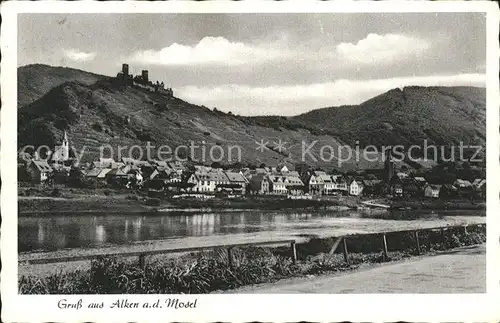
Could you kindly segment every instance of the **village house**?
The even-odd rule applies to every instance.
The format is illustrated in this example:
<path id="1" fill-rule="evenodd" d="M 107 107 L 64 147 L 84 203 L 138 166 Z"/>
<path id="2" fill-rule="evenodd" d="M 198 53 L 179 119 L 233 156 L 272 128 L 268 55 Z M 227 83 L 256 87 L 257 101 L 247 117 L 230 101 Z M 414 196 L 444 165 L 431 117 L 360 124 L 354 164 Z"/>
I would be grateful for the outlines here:
<path id="1" fill-rule="evenodd" d="M 291 175 L 285 175 L 284 178 L 285 188 L 287 189 L 287 193 L 293 195 L 303 195 L 305 187 L 304 188 L 304 184 L 302 181 L 299 176 Z"/>
<path id="2" fill-rule="evenodd" d="M 319 194 L 324 195 L 328 195 L 333 193 L 334 189 L 334 184 L 332 179 L 330 175 L 326 174 L 326 172 L 322 171 L 314 171 L 313 174 L 314 174 L 317 185 L 321 188 L 321 190 Z"/>
<path id="3" fill-rule="evenodd" d="M 473 181 L 472 185 L 475 189 L 479 189 L 485 185 L 486 183 L 486 179 L 484 179 L 478 178 Z"/>
<path id="4" fill-rule="evenodd" d="M 454 186 L 458 189 L 462 189 L 467 188 L 472 186 L 472 183 L 470 181 L 461 179 L 456 179 L 452 186 Z"/>
<path id="5" fill-rule="evenodd" d="M 353 180 L 349 183 L 349 194 L 354 196 L 358 196 L 362 194 L 364 187 L 361 181 L 355 179 L 351 179 Z"/>
<path id="6" fill-rule="evenodd" d="M 225 172 L 220 169 L 214 169 L 208 173 L 208 179 L 210 182 L 210 187 L 215 191 L 219 191 L 223 190 L 225 186 L 230 184 L 230 181 L 228 177 Z"/>
<path id="7" fill-rule="evenodd" d="M 122 161 L 118 162 L 116 161 L 112 158 L 100 158 L 99 161 L 94 161 L 92 164 L 93 168 L 102 168 L 100 169 L 109 168 L 114 169 L 123 167 L 125 165 Z"/>
<path id="8" fill-rule="evenodd" d="M 333 187 L 334 191 L 338 191 L 342 193 L 347 192 L 348 189 L 347 184 L 347 183 L 344 176 L 342 175 L 336 174 L 338 175 L 333 175 L 331 176 L 333 184 Z"/>
<path id="9" fill-rule="evenodd" d="M 267 175 L 262 173 L 260 173 L 250 177 L 249 184 L 249 191 L 255 194 L 266 195 L 264 194 L 269 194 L 270 190 L 270 185 L 271 187 L 270 181 Z"/>
<path id="10" fill-rule="evenodd" d="M 203 193 L 209 193 L 214 192 L 215 188 L 215 186 L 210 182 L 208 173 L 209 172 L 204 169 L 203 170 L 198 168 L 188 178 L 187 182 L 194 185 L 191 189 L 191 191 Z"/>
<path id="11" fill-rule="evenodd" d="M 229 189 L 231 182 L 226 173 L 225 173 L 220 169 L 213 169 L 209 167 L 201 166 L 195 166 L 195 172 L 188 175 L 187 183 L 193 184 L 193 187 L 188 190 L 193 192 L 208 193 L 213 193 L 217 190 Z M 241 191 L 241 183 L 234 187 Z M 244 180 L 244 178 L 240 173 L 240 175 Z"/>
<path id="12" fill-rule="evenodd" d="M 127 173 L 127 182 L 126 186 L 127 188 L 136 187 L 142 187 L 144 183 L 144 178 L 140 171 L 132 169 L 130 169 Z"/>
<path id="13" fill-rule="evenodd" d="M 284 177 L 283 176 L 275 175 L 270 175 L 268 176 L 270 183 L 270 191 L 272 194 L 279 195 L 284 195 L 288 193 L 287 189 L 285 185 Z"/>
<path id="14" fill-rule="evenodd" d="M 402 197 L 403 195 L 403 185 L 401 183 L 397 182 L 398 183 L 393 184 L 392 189 L 393 195 L 396 197 Z"/>
<path id="15" fill-rule="evenodd" d="M 425 178 L 423 177 L 414 177 L 414 180 L 417 185 L 418 187 L 419 185 L 419 188 L 423 189 L 427 186 L 427 182 Z"/>
<path id="16" fill-rule="evenodd" d="M 423 189 L 420 189 L 420 188 L 414 180 L 410 178 L 407 178 L 401 181 L 402 188 L 405 196 L 411 197 L 422 196 L 423 192 Z"/>
<path id="17" fill-rule="evenodd" d="M 46 160 L 33 160 L 29 165 L 27 169 L 28 174 L 31 179 L 32 183 L 37 184 L 42 184 L 47 182 L 50 178 L 53 172 L 53 171 L 52 167 L 48 164 Z"/>
<path id="18" fill-rule="evenodd" d="M 253 170 L 249 169 L 242 174 L 250 181 L 254 176 L 263 175 L 267 175 L 267 171 L 263 168 L 257 168 Z"/>
<path id="19" fill-rule="evenodd" d="M 323 190 L 324 184 L 318 183 L 317 178 L 314 174 L 315 173 L 305 174 L 305 179 L 304 181 L 306 185 L 306 190 L 309 194 L 314 195 L 320 195 Z"/>
<path id="20" fill-rule="evenodd" d="M 236 193 L 245 194 L 246 192 L 246 187 L 248 183 L 246 178 L 245 178 L 241 172 L 234 172 L 226 171 L 225 174 L 229 180 L 229 184 L 231 184 L 234 186 L 233 189 Z"/>
<path id="21" fill-rule="evenodd" d="M 453 185 L 457 190 L 457 193 L 461 196 L 472 196 L 474 192 L 474 189 L 471 182 L 467 180 L 460 179 L 456 179 Z"/>
<path id="22" fill-rule="evenodd" d="M 179 191 L 181 187 L 182 180 L 182 176 L 170 168 L 168 167 L 163 168 L 157 167 L 149 176 L 149 186 L 158 190 L 162 190 L 165 188 L 170 191 Z"/>
<path id="23" fill-rule="evenodd" d="M 86 172 L 85 176 L 91 178 L 97 178 L 97 176 L 101 173 L 102 169 L 103 168 L 95 167 Z"/>
<path id="24" fill-rule="evenodd" d="M 424 190 L 424 195 L 425 197 L 434 198 L 439 198 L 441 187 L 441 185 L 433 184 L 427 184 Z"/>
<path id="25" fill-rule="evenodd" d="M 205 185 L 204 186 L 205 183 L 200 180 L 199 176 L 195 173 L 192 173 L 188 174 L 186 178 L 187 178 L 186 183 L 193 185 L 188 190 L 188 191 L 193 192 L 202 192 Z"/>
<path id="26" fill-rule="evenodd" d="M 96 177 L 96 179 L 100 181 L 105 181 L 105 183 L 107 179 L 106 177 L 107 173 L 113 170 L 112 168 L 103 168 Z"/>
<path id="27" fill-rule="evenodd" d="M 128 172 L 129 168 L 115 168 L 105 173 L 104 177 L 105 177 L 107 183 L 111 185 L 120 186 L 124 187 L 128 182 Z"/>
<path id="28" fill-rule="evenodd" d="M 402 172 L 398 172 L 396 175 L 396 177 L 400 179 L 401 180 L 407 179 L 410 176 L 406 173 Z"/>
<path id="29" fill-rule="evenodd" d="M 475 194 L 477 197 L 484 198 L 486 197 L 486 179 L 475 179 L 472 184 Z"/>
<path id="30" fill-rule="evenodd" d="M 286 173 L 290 172 L 289 168 L 285 165 L 280 165 L 282 166 L 278 166 L 276 169 L 277 172 L 280 173 Z"/>

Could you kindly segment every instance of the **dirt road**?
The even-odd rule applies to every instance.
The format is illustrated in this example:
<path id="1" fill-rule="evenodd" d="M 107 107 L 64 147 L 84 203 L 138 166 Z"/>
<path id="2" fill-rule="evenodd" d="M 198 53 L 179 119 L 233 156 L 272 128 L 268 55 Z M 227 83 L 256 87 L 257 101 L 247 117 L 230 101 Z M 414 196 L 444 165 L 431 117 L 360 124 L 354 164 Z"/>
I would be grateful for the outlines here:
<path id="1" fill-rule="evenodd" d="M 484 245 L 460 248 L 440 254 L 415 258 L 403 262 L 383 264 L 377 267 L 343 275 L 331 275 L 316 277 L 288 279 L 269 284 L 255 285 L 232 291 L 234 293 L 366 293 L 486 293 L 486 246 Z"/>

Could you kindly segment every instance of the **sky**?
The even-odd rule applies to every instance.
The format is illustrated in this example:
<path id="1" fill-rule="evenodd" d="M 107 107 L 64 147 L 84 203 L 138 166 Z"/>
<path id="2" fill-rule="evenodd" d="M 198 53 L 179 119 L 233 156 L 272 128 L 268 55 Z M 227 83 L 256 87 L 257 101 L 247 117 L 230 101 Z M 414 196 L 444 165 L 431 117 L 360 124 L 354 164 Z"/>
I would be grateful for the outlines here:
<path id="1" fill-rule="evenodd" d="M 18 16 L 18 66 L 37 63 L 76 68 L 96 73 L 115 76 L 120 70 L 122 63 L 128 63 L 132 74 L 139 74 L 142 69 L 149 70 L 150 79 L 162 81 L 173 88 L 174 95 L 189 102 L 241 115 L 297 115 L 311 110 L 325 107 L 358 104 L 393 88 L 411 85 L 434 86 L 449 86 L 460 85 L 485 86 L 486 48 L 486 19 L 484 13 L 382 13 L 206 14 L 163 14 L 22 14 Z"/>

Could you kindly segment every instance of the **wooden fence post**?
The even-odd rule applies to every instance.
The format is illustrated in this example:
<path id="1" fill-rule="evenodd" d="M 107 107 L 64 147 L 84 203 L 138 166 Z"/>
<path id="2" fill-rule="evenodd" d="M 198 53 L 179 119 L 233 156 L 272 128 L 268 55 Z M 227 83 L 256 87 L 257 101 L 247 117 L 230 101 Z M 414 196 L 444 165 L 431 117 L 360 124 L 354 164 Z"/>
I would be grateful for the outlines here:
<path id="1" fill-rule="evenodd" d="M 388 260 L 389 256 L 388 258 L 388 250 L 386 238 L 386 234 L 385 233 L 382 235 L 383 241 L 383 252 L 384 260 Z"/>
<path id="2" fill-rule="evenodd" d="M 293 264 L 296 264 L 297 260 L 296 244 L 295 241 L 292 241 L 291 243 L 292 259 Z"/>
<path id="3" fill-rule="evenodd" d="M 415 231 L 415 236 L 417 249 L 417 253 L 420 254 L 421 254 L 421 249 L 419 241 L 419 238 L 418 231 Z"/>
<path id="4" fill-rule="evenodd" d="M 339 245 L 342 241 L 343 239 L 344 238 L 340 237 L 336 239 L 331 248 L 328 255 L 329 257 L 333 256 Z"/>
<path id="5" fill-rule="evenodd" d="M 233 268 L 233 264 L 232 251 L 232 247 L 228 247 L 230 248 L 227 248 L 228 264 L 231 269 Z"/>
<path id="6" fill-rule="evenodd" d="M 344 236 L 343 241 L 343 250 L 344 258 L 346 263 L 349 264 L 348 252 L 347 245 L 347 240 Z"/>
<path id="7" fill-rule="evenodd" d="M 142 254 L 140 255 L 139 256 L 139 266 L 143 271 L 145 268 L 146 262 L 145 260 L 145 256 L 146 255 Z"/>
<path id="8" fill-rule="evenodd" d="M 446 239 L 445 234 L 445 229 L 442 228 L 440 231 L 441 235 L 441 248 L 444 249 L 445 249 L 445 242 L 446 241 L 445 237 Z"/>

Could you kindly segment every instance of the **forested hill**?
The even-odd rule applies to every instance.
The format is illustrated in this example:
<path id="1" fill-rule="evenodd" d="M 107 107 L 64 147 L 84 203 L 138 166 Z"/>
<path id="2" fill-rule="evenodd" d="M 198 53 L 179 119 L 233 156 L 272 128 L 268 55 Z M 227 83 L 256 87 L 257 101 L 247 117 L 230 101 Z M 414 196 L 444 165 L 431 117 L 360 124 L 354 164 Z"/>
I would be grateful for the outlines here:
<path id="1" fill-rule="evenodd" d="M 291 122 L 318 129 L 326 133 L 337 136 L 344 141 L 353 143 L 357 140 L 364 144 L 387 145 L 401 144 L 405 145 L 421 143 L 425 139 L 433 143 L 441 145 L 447 145 L 460 142 L 484 144 L 486 135 L 486 92 L 485 88 L 467 87 L 411 87 L 394 89 L 373 98 L 359 105 L 324 108 L 316 110 L 291 118 Z"/>
<path id="2" fill-rule="evenodd" d="M 324 108 L 293 117 L 251 117 L 237 116 L 191 104 L 179 98 L 150 92 L 140 88 L 117 86 L 111 78 L 77 70 L 41 65 L 32 65 L 19 68 L 19 102 L 31 102 L 19 108 L 18 145 L 54 145 L 60 141 L 64 130 L 68 132 L 72 144 L 77 150 L 86 147 L 85 160 L 89 161 L 97 158 L 100 145 L 125 146 L 144 145 L 149 141 L 156 146 L 167 145 L 173 147 L 193 141 L 200 144 L 205 142 L 207 149 L 216 145 L 226 147 L 224 162 L 235 162 L 227 159 L 227 147 L 236 145 L 242 148 L 242 163 L 257 164 L 264 163 L 271 165 L 284 162 L 297 163 L 302 162 L 323 167 L 338 165 L 336 158 L 328 161 L 311 158 L 302 161 L 303 143 L 319 142 L 311 154 L 319 158 L 319 149 L 326 145 L 336 150 L 341 145 L 358 141 L 363 145 L 371 143 L 381 145 L 419 143 L 425 138 L 434 143 L 452 144 L 459 141 L 479 143 L 485 143 L 485 89 L 468 87 L 409 87 L 392 90 L 356 106 Z M 342 169 L 377 168 L 380 164 L 350 160 L 342 163 Z M 263 141 L 268 143 L 263 151 L 257 150 L 257 143 Z M 278 149 L 279 139 L 286 143 L 285 149 Z"/>

